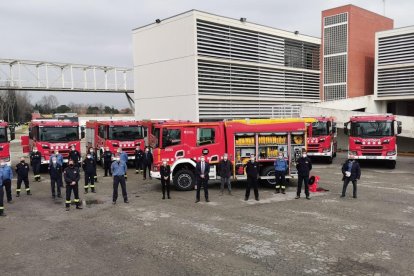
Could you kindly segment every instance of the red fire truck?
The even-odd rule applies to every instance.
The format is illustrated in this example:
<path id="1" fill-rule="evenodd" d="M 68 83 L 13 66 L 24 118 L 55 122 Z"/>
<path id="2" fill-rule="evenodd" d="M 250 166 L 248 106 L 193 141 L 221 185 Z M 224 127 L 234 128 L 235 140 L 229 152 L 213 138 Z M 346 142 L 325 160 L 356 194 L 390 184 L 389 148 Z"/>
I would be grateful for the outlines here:
<path id="1" fill-rule="evenodd" d="M 101 158 L 106 147 L 108 147 L 113 154 L 116 154 L 118 148 L 122 148 L 128 155 L 129 160 L 134 160 L 135 158 L 134 152 L 137 146 L 144 150 L 146 144 L 144 139 L 147 135 L 147 128 L 142 122 L 130 120 L 132 121 L 90 121 L 86 122 L 86 148 L 89 149 L 90 147 L 94 148 L 97 155 L 97 161 L 103 163 L 103 158 Z"/>
<path id="2" fill-rule="evenodd" d="M 42 157 L 41 164 L 49 164 L 50 154 L 51 156 L 57 149 L 64 159 L 64 163 L 68 163 L 68 156 L 72 146 L 75 146 L 76 150 L 80 151 L 79 123 L 75 120 L 67 119 L 34 119 L 29 125 L 29 136 L 21 136 L 21 144 L 23 149 L 23 153 L 30 153 L 35 147 L 41 153 Z M 82 132 L 81 136 L 83 137 L 84 133 Z"/>
<path id="3" fill-rule="evenodd" d="M 10 130 L 10 134 L 9 133 L 9 128 L 8 123 L 0 120 L 0 159 L 5 161 L 9 166 L 11 161 L 10 156 L 10 140 L 14 140 L 15 136 L 14 131 Z M 10 138 L 9 140 L 9 134 Z"/>
<path id="4" fill-rule="evenodd" d="M 351 116 L 350 121 L 344 124 L 344 128 L 345 134 L 349 136 L 348 157 L 353 157 L 357 159 L 371 159 L 382 160 L 386 162 L 390 168 L 395 168 L 397 156 L 397 135 L 401 133 L 402 129 L 402 125 L 400 121 L 396 121 L 396 116 L 391 114 L 379 115 Z"/>
<path id="5" fill-rule="evenodd" d="M 312 134 L 307 136 L 307 148 L 308 156 L 312 157 L 312 156 L 325 158 L 328 163 L 332 163 L 333 159 L 336 155 L 337 149 L 337 132 L 335 118 L 331 117 L 315 117 L 313 118 L 318 121 L 312 123 Z"/>
<path id="6" fill-rule="evenodd" d="M 217 179 L 216 166 L 221 159 L 224 153 L 228 153 L 229 159 L 234 163 L 234 179 L 246 179 L 244 166 L 248 161 L 251 154 L 255 154 L 260 165 L 260 178 L 270 185 L 274 185 L 274 161 L 277 157 L 279 152 L 283 152 L 286 159 L 290 165 L 287 177 L 291 178 L 297 175 L 296 169 L 293 164 L 300 155 L 302 149 L 306 147 L 307 126 L 311 119 L 271 119 L 267 120 L 247 120 L 220 122 L 192 123 L 170 123 L 158 124 L 154 126 L 154 135 L 157 139 L 156 147 L 153 151 L 154 157 L 154 164 L 150 175 L 156 178 L 160 178 L 159 168 L 164 159 L 171 165 L 173 184 L 180 190 L 192 190 L 195 184 L 195 166 L 201 155 L 204 155 L 211 165 L 210 179 Z"/>

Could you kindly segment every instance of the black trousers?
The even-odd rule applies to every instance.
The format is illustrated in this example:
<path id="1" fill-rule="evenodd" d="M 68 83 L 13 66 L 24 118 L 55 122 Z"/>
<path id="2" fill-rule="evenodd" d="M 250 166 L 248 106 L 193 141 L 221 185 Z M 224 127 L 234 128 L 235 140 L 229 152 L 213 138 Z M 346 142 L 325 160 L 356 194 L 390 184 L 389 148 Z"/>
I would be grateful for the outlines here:
<path id="1" fill-rule="evenodd" d="M 256 199 L 260 198 L 259 197 L 258 186 L 258 181 L 257 177 L 253 177 L 249 176 L 247 178 L 247 183 L 245 197 L 248 199 L 250 195 L 250 191 L 252 187 L 254 190 L 254 194 Z"/>
<path id="2" fill-rule="evenodd" d="M 350 183 L 348 182 L 352 182 L 353 186 L 353 196 L 356 197 L 357 195 L 357 180 L 355 180 L 351 181 L 349 177 L 345 177 L 343 185 L 342 194 L 342 196 L 345 196 L 348 184 Z"/>
<path id="3" fill-rule="evenodd" d="M 148 168 L 148 174 L 151 179 L 150 171 L 151 173 L 151 164 L 148 164 L 144 163 L 143 166 L 143 178 L 146 178 L 146 173 Z"/>
<path id="4" fill-rule="evenodd" d="M 275 171 L 276 188 L 276 189 L 280 189 L 285 190 L 286 186 L 285 185 L 285 171 Z"/>
<path id="5" fill-rule="evenodd" d="M 56 195 L 55 191 L 55 187 L 56 185 L 57 195 L 59 196 L 61 195 L 62 179 L 62 177 L 51 177 L 51 188 L 52 196 L 54 196 Z"/>
<path id="6" fill-rule="evenodd" d="M 309 184 L 308 186 L 309 180 L 309 175 L 307 176 L 300 176 L 299 174 L 298 179 L 297 192 L 297 196 L 300 196 L 302 187 L 302 183 L 304 184 L 305 192 L 306 197 L 309 197 Z"/>
<path id="7" fill-rule="evenodd" d="M 74 201 L 77 207 L 78 206 L 80 205 L 79 192 L 79 186 L 77 182 L 75 185 L 71 185 L 70 183 L 67 183 L 66 188 L 66 200 L 65 205 L 66 207 L 70 207 L 71 201 L 71 194 L 73 190 L 74 197 Z"/>
<path id="8" fill-rule="evenodd" d="M 88 190 L 88 188 L 95 189 L 95 173 L 89 173 L 85 172 L 85 182 L 84 186 L 85 190 Z"/>
<path id="9" fill-rule="evenodd" d="M 142 170 L 143 164 L 142 165 L 142 160 L 135 159 L 135 169 L 138 170 Z"/>
<path id="10" fill-rule="evenodd" d="M 122 195 L 125 201 L 128 199 L 127 194 L 125 177 L 123 176 L 114 176 L 113 181 L 113 202 L 116 202 L 118 197 L 118 190 L 119 184 L 121 185 L 122 193 Z"/>
<path id="11" fill-rule="evenodd" d="M 4 196 L 4 192 L 3 187 L 0 187 L 0 213 L 1 215 L 4 211 L 4 204 L 3 200 Z"/>
<path id="12" fill-rule="evenodd" d="M 164 198 L 165 196 L 165 191 L 167 191 L 167 195 L 169 198 L 170 192 L 170 179 L 169 177 L 166 181 L 162 176 L 161 180 L 162 188 L 162 193 Z"/>
<path id="13" fill-rule="evenodd" d="M 104 176 L 108 176 L 108 172 L 110 176 L 112 176 L 111 167 L 111 162 L 109 161 L 104 161 Z"/>
<path id="14" fill-rule="evenodd" d="M 32 168 L 34 176 L 36 179 L 39 178 L 40 178 L 40 170 L 41 162 L 37 161 L 33 162 L 32 163 Z"/>
<path id="15" fill-rule="evenodd" d="M 30 192 L 29 181 L 28 177 L 22 178 L 18 177 L 17 180 L 17 185 L 16 192 L 19 194 L 21 190 L 21 186 L 22 182 L 24 182 L 26 190 L 26 192 Z"/>
<path id="16" fill-rule="evenodd" d="M 201 186 L 203 186 L 205 199 L 207 199 L 209 198 L 208 187 L 208 179 L 204 178 L 198 177 L 197 186 L 196 199 L 199 200 L 200 200 L 200 194 Z"/>
<path id="17" fill-rule="evenodd" d="M 10 179 L 7 179 L 3 181 L 3 185 L 6 192 L 7 200 L 8 202 L 12 201 L 12 192 L 11 185 L 12 183 Z"/>

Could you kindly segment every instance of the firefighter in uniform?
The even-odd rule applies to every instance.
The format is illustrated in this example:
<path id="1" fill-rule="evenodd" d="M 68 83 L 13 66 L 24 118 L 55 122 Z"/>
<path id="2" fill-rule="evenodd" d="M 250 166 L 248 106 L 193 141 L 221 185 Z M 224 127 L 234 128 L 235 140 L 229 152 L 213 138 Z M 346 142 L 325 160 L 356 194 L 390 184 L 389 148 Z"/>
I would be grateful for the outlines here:
<path id="1" fill-rule="evenodd" d="M 32 167 L 33 172 L 35 181 L 40 181 L 41 176 L 40 176 L 41 158 L 42 157 L 40 152 L 38 152 L 37 148 L 34 148 L 30 155 L 30 163 Z"/>
<path id="2" fill-rule="evenodd" d="M 74 166 L 75 166 L 79 167 L 79 163 L 81 158 L 81 156 L 79 152 L 79 151 L 76 150 L 75 146 L 73 146 L 72 145 L 71 150 L 69 154 L 69 160 L 73 160 L 74 164 Z"/>
<path id="3" fill-rule="evenodd" d="M 142 165 L 143 157 L 144 153 L 140 147 L 141 146 L 137 146 L 134 154 L 135 156 L 135 162 L 136 174 L 141 173 L 142 173 Z"/>
<path id="4" fill-rule="evenodd" d="M 128 154 L 121 149 L 123 148 L 119 148 L 118 151 L 120 160 L 124 162 L 126 167 L 127 167 L 128 161 Z M 125 180 L 127 180 L 127 169 L 125 172 L 124 178 L 125 176 Z"/>
<path id="5" fill-rule="evenodd" d="M 276 189 L 275 193 L 279 193 L 282 192 L 282 194 L 285 194 L 286 185 L 285 182 L 285 177 L 287 169 L 287 163 L 285 159 L 284 160 L 284 156 L 283 152 L 279 152 L 278 157 L 275 161 L 274 163 L 275 171 Z"/>
<path id="6" fill-rule="evenodd" d="M 82 209 L 81 204 L 79 197 L 79 193 L 78 184 L 80 177 L 79 168 L 74 166 L 73 160 L 69 161 L 69 165 L 64 171 L 64 177 L 66 184 L 66 202 L 65 200 L 66 211 L 70 211 L 71 198 L 71 194 L 73 190 L 74 196 L 74 201 L 76 205 L 76 209 Z"/>
<path id="7" fill-rule="evenodd" d="M 31 191 L 30 191 L 28 174 L 29 170 L 29 164 L 26 163 L 24 157 L 21 157 L 20 162 L 16 166 L 17 180 L 16 197 L 20 197 L 21 187 L 22 182 L 24 182 L 26 190 L 27 195 L 31 195 Z"/>
<path id="8" fill-rule="evenodd" d="M 247 180 L 247 184 L 245 196 L 245 201 L 249 200 L 250 192 L 251 188 L 253 187 L 256 201 L 259 201 L 258 182 L 258 174 L 259 168 L 258 164 L 255 160 L 255 156 L 251 154 L 250 159 L 250 161 L 246 163 L 245 168 L 246 168 Z"/>
<path id="9" fill-rule="evenodd" d="M 112 162 L 113 158 L 112 152 L 109 149 L 109 147 L 106 147 L 103 155 L 104 161 L 104 177 L 107 177 L 109 171 L 109 175 L 112 176 L 111 167 Z"/>
<path id="10" fill-rule="evenodd" d="M 169 200 L 170 198 L 170 178 L 171 170 L 170 165 L 167 164 L 167 161 L 164 160 L 161 167 L 160 168 L 160 172 L 162 188 L 162 192 L 163 196 L 162 199 L 165 199 L 165 191 L 167 191 L 167 196 Z"/>
<path id="11" fill-rule="evenodd" d="M 54 200 L 56 196 L 56 190 L 57 192 L 57 198 L 61 198 L 62 177 L 63 170 L 62 165 L 58 164 L 55 156 L 52 159 L 52 163 L 49 167 L 49 171 L 51 183 L 51 187 L 52 197 Z M 55 191 L 55 187 L 56 185 L 56 189 Z"/>
<path id="12" fill-rule="evenodd" d="M 150 152 L 148 147 L 147 147 L 143 156 L 143 168 L 144 166 L 143 173 L 143 180 L 146 180 L 147 170 L 148 168 L 148 174 L 150 179 L 152 179 L 151 174 L 151 167 L 153 163 L 153 156 L 151 152 Z"/>
<path id="13" fill-rule="evenodd" d="M 121 160 L 119 155 L 117 155 L 114 162 L 113 162 L 111 166 L 111 170 L 113 175 L 113 200 L 112 204 L 114 204 L 115 206 L 118 196 L 118 188 L 119 184 L 121 185 L 122 193 L 123 198 L 125 203 L 129 203 L 127 195 L 125 176 L 126 175 L 127 167 L 126 163 Z"/>
<path id="14" fill-rule="evenodd" d="M 13 172 L 12 168 L 8 165 L 6 163 L 3 159 L 1 162 L 0 160 L 0 172 L 2 173 L 3 177 L 3 185 L 5 189 L 6 193 L 7 201 L 8 203 L 12 203 L 12 186 Z"/>
<path id="15" fill-rule="evenodd" d="M 3 173 L 4 172 L 0 171 L 0 216 L 5 216 L 4 209 L 4 205 L 3 201 L 4 197 L 3 182 Z"/>
<path id="16" fill-rule="evenodd" d="M 312 165 L 311 161 L 309 157 L 307 157 L 307 154 L 305 150 L 302 150 L 302 156 L 296 160 L 296 167 L 298 171 L 298 178 L 297 195 L 294 199 L 299 199 L 300 198 L 302 183 L 303 183 L 305 187 L 305 191 L 306 199 L 310 200 L 309 187 L 309 180 L 310 172 L 312 169 Z"/>
<path id="17" fill-rule="evenodd" d="M 82 168 L 83 168 L 85 175 L 85 186 L 84 184 L 85 194 L 89 193 L 88 192 L 89 187 L 91 188 L 91 192 L 94 193 L 95 193 L 95 181 L 94 177 L 96 174 L 96 161 L 92 157 L 89 153 L 86 158 L 83 162 Z"/>
<path id="18" fill-rule="evenodd" d="M 97 173 L 96 167 L 97 161 L 97 157 L 96 153 L 95 153 L 93 148 L 91 147 L 89 150 L 89 154 L 90 154 L 92 159 L 95 160 L 95 171 L 93 176 L 95 184 L 96 183 L 98 182 Z"/>

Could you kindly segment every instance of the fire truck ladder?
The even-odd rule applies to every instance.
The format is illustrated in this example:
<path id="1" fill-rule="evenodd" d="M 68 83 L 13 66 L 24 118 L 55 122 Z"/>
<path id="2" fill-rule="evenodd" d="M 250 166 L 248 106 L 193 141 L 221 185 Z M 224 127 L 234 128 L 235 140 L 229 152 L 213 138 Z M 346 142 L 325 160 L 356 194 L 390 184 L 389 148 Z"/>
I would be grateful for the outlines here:
<path id="1" fill-rule="evenodd" d="M 0 58 L 0 90 L 44 91 L 49 92 L 67 92 L 110 93 L 125 93 L 129 103 L 133 107 L 133 100 L 129 94 L 133 92 L 133 69 L 122 67 L 76 64 L 55 62 L 9 59 L 4 59 Z"/>

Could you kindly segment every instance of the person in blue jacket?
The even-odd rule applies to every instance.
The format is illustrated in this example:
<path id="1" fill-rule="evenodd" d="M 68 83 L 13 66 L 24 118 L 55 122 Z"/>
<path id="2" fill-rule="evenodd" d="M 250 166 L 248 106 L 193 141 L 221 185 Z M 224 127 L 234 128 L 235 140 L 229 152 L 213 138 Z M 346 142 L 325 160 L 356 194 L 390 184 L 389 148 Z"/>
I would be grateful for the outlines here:
<path id="1" fill-rule="evenodd" d="M 0 216 L 5 216 L 4 211 L 3 196 L 4 198 L 3 183 L 3 173 L 4 172 L 0 171 Z"/>
<path id="2" fill-rule="evenodd" d="M 276 159 L 274 163 L 275 171 L 276 189 L 276 193 L 280 193 L 280 190 L 284 195 L 285 193 L 286 186 L 285 182 L 285 178 L 286 172 L 288 168 L 286 160 L 285 160 L 283 152 L 279 152 L 278 154 L 278 158 Z"/>
<path id="3" fill-rule="evenodd" d="M 123 148 L 119 148 L 118 151 L 120 160 L 125 163 L 126 168 L 127 167 L 128 161 L 128 154 L 121 149 Z M 127 171 L 125 171 L 125 180 L 127 180 Z"/>
<path id="4" fill-rule="evenodd" d="M 3 185 L 5 189 L 6 193 L 7 201 L 8 203 L 12 203 L 12 191 L 11 186 L 12 188 L 13 171 L 11 167 L 9 165 L 8 166 L 4 160 L 1 160 L 0 163 L 0 172 L 2 173 L 3 177 Z"/>

